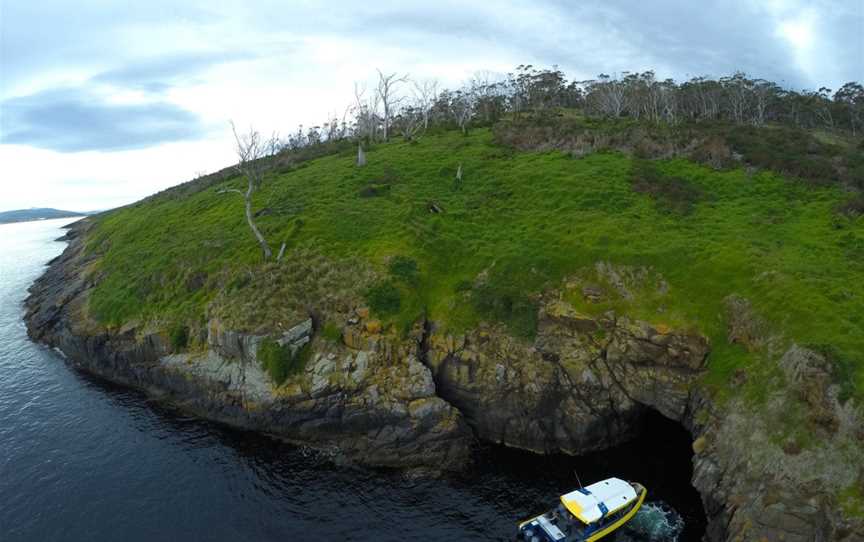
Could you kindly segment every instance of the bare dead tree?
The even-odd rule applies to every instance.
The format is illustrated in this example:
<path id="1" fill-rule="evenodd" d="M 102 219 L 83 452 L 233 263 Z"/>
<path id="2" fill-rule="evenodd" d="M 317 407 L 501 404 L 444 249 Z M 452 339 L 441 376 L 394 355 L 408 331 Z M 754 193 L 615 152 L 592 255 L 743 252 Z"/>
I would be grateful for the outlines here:
<path id="1" fill-rule="evenodd" d="M 396 90 L 399 85 L 408 82 L 408 74 L 399 77 L 396 73 L 386 75 L 378 69 L 379 78 L 376 93 L 381 102 L 383 110 L 383 140 L 387 142 L 389 135 L 389 127 L 393 112 L 396 108 L 403 98 L 396 94 Z"/>
<path id="2" fill-rule="evenodd" d="M 424 132 L 428 130 L 429 120 L 431 110 L 438 96 L 438 81 L 434 79 L 432 80 L 426 80 L 422 82 L 413 81 L 413 92 L 416 106 L 420 111 L 422 115 L 423 125 Z"/>
<path id="3" fill-rule="evenodd" d="M 247 179 L 247 188 L 245 192 L 234 188 L 225 188 L 218 190 L 218 194 L 232 192 L 244 196 L 246 220 L 253 234 L 261 247 L 265 261 L 272 257 L 272 252 L 266 240 L 254 221 L 254 215 L 252 211 L 252 197 L 255 191 L 261 184 L 266 170 L 269 164 L 266 163 L 272 149 L 277 149 L 278 145 L 271 140 L 265 141 L 259 132 L 250 127 L 248 134 L 239 134 L 232 120 L 231 125 L 236 144 L 236 151 L 238 158 L 238 163 L 235 167 L 238 172 Z"/>
<path id="4" fill-rule="evenodd" d="M 469 87 L 463 90 L 457 91 L 452 104 L 453 114 L 458 126 L 464 135 L 467 135 L 468 125 L 474 114 L 474 110 L 476 101 L 476 97 Z"/>
<path id="5" fill-rule="evenodd" d="M 365 84 L 359 84 L 355 82 L 354 89 L 355 103 L 353 107 L 355 116 L 355 135 L 359 137 L 365 136 L 369 141 L 374 140 L 376 135 L 378 126 L 377 115 L 378 110 L 379 96 L 377 92 L 373 92 L 371 97 L 365 98 L 366 88 Z"/>

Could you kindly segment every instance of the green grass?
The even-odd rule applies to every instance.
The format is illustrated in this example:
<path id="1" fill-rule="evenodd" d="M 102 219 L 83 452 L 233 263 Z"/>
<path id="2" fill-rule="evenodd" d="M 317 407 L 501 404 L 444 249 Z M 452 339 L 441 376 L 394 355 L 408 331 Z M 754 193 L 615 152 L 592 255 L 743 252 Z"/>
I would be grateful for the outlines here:
<path id="1" fill-rule="evenodd" d="M 723 299 L 733 292 L 751 300 L 756 310 L 790 341 L 832 345 L 855 389 L 864 389 L 864 371 L 860 371 L 864 335 L 864 217 L 834 212 L 849 196 L 836 186 L 790 181 L 770 172 L 718 171 L 684 160 L 655 161 L 640 186 L 632 158 L 619 153 L 594 153 L 578 160 L 558 152 L 517 152 L 495 145 L 490 131 L 483 128 L 465 137 L 455 131 L 427 136 L 415 144 L 394 141 L 367 150 L 368 166 L 357 169 L 351 151 L 320 158 L 271 177 L 255 198 L 255 210 L 270 209 L 258 222 L 275 250 L 284 240 L 289 248 L 283 264 L 261 264 L 259 250 L 244 221 L 240 196 L 216 194 L 214 189 L 144 202 L 106 215 L 88 240 L 90 249 L 104 254 L 97 270 L 103 278 L 91 294 L 91 314 L 109 327 L 133 321 L 200 326 L 215 314 L 234 319 L 234 326 L 265 329 L 298 317 L 305 307 L 337 303 L 333 298 L 369 304 L 375 317 L 404 330 L 424 313 L 451 331 L 465 330 L 483 320 L 501 321 L 517 336 L 532 337 L 536 323 L 536 295 L 576 274 L 590 275 L 597 261 L 633 266 L 649 266 L 669 283 L 668 294 L 646 291 L 632 301 L 615 306 L 640 318 L 699 329 L 714 341 L 708 381 L 722 389 L 736 369 L 758 363 L 738 347 L 726 347 Z M 453 183 L 458 164 L 465 170 L 462 184 Z M 429 202 L 435 202 L 444 212 L 429 212 Z M 226 181 L 239 188 L 241 179 Z"/>

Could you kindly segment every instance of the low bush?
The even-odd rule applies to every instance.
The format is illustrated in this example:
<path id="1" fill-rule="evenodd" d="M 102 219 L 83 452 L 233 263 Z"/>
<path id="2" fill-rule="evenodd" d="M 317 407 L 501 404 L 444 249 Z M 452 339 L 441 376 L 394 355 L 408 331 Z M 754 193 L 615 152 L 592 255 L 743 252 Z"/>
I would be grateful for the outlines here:
<path id="1" fill-rule="evenodd" d="M 359 197 L 364 198 L 370 198 L 383 196 L 390 192 L 390 185 L 384 184 L 369 184 L 360 189 L 358 193 Z"/>
<path id="2" fill-rule="evenodd" d="M 365 293 L 366 300 L 370 308 L 377 313 L 381 315 L 390 315 L 399 312 L 401 305 L 401 296 L 399 290 L 390 282 L 381 282 L 369 288 Z"/>
<path id="3" fill-rule="evenodd" d="M 857 194 L 845 202 L 839 205 L 836 209 L 838 213 L 852 217 L 864 215 L 864 195 L 861 194 Z"/>
<path id="4" fill-rule="evenodd" d="M 172 347 L 176 350 L 181 350 L 187 347 L 189 339 L 189 327 L 182 325 L 174 325 L 169 330 L 169 336 Z"/>
<path id="5" fill-rule="evenodd" d="M 395 279 L 399 280 L 410 286 L 416 286 L 419 281 L 419 269 L 416 261 L 405 256 L 399 255 L 392 257 L 388 265 L 389 274 Z"/>
<path id="6" fill-rule="evenodd" d="M 533 337 L 536 333 L 538 306 L 525 293 L 488 284 L 481 284 L 474 287 L 471 293 L 471 300 L 478 313 L 491 321 L 498 321 L 503 322 L 510 332 L 517 336 L 527 338 Z"/>
<path id="7" fill-rule="evenodd" d="M 302 373 L 311 353 L 310 342 L 296 350 L 286 345 L 280 345 L 277 341 L 270 339 L 265 339 L 259 347 L 257 355 L 263 367 L 273 381 L 278 385 L 284 383 L 290 376 Z"/>
<path id="8" fill-rule="evenodd" d="M 632 170 L 632 186 L 634 191 L 645 194 L 654 199 L 658 207 L 668 212 L 687 214 L 691 212 L 701 195 L 701 190 L 685 180 L 675 177 L 666 176 L 655 167 L 650 161 L 635 161 Z"/>
<path id="9" fill-rule="evenodd" d="M 322 329 L 321 335 L 325 338 L 333 342 L 337 342 L 341 341 L 342 337 L 342 332 L 338 325 L 332 322 L 326 322 Z"/>

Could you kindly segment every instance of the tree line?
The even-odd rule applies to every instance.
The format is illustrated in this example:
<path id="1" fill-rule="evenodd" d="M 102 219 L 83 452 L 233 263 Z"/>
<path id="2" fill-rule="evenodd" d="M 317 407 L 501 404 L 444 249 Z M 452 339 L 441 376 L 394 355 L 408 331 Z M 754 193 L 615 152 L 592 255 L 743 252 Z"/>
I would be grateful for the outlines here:
<path id="1" fill-rule="evenodd" d="M 411 142 L 433 129 L 457 129 L 465 133 L 473 126 L 490 126 L 505 118 L 554 115 L 564 109 L 576 109 L 589 118 L 626 119 L 669 125 L 693 122 L 723 122 L 741 125 L 763 126 L 769 123 L 847 133 L 858 138 L 864 128 L 864 86 L 857 82 L 848 82 L 835 91 L 828 88 L 796 91 L 764 79 L 752 78 L 741 72 L 719 78 L 697 77 L 681 82 L 670 79 L 659 80 L 653 71 L 615 75 L 601 74 L 590 80 L 569 80 L 558 67 L 538 68 L 531 65 L 519 65 L 512 73 L 477 72 L 457 89 L 443 89 L 435 79 L 419 80 L 410 78 L 408 74 L 378 72 L 373 88 L 361 83 L 354 83 L 353 101 L 339 117 L 332 115 L 324 123 L 306 128 L 301 126 L 283 138 L 274 133 L 268 139 L 252 128 L 241 135 L 234 129 L 238 162 L 237 171 L 248 180 L 246 190 L 222 189 L 243 195 L 247 222 L 261 247 L 265 260 L 272 258 L 272 251 L 255 224 L 251 206 L 252 195 L 264 177 L 264 170 L 274 163 L 276 156 L 326 144 L 353 142 L 357 147 L 357 166 L 366 164 L 364 146 L 390 140 L 395 134 Z M 276 259 L 284 255 L 284 243 Z"/>
<path id="2" fill-rule="evenodd" d="M 389 140 L 395 133 L 410 141 L 431 128 L 456 128 L 466 132 L 471 126 L 488 126 L 507 116 L 550 113 L 562 108 L 579 109 L 585 116 L 609 119 L 627 118 L 657 123 L 677 124 L 684 122 L 717 121 L 758 126 L 775 123 L 803 128 L 845 132 L 858 137 L 864 128 L 864 86 L 857 82 L 847 82 L 834 92 L 829 88 L 796 91 L 764 79 L 752 78 L 741 72 L 720 78 L 697 77 L 681 82 L 670 79 L 659 80 L 653 71 L 615 75 L 601 74 L 590 80 L 569 80 L 557 66 L 549 69 L 520 64 L 512 73 L 477 72 L 458 89 L 442 89 L 436 80 L 413 80 L 407 75 L 379 72 L 374 89 L 355 83 L 354 101 L 340 118 L 334 117 L 319 125 L 299 129 L 280 141 L 280 149 L 291 150 L 328 141 L 355 139 L 369 143 Z"/>

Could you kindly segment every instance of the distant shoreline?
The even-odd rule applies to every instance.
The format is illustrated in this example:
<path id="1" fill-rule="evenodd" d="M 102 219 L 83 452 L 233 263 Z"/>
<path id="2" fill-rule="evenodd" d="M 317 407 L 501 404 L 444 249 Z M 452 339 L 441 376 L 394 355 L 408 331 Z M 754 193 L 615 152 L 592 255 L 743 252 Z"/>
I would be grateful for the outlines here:
<path id="1" fill-rule="evenodd" d="M 6 224 L 69 218 L 82 218 L 89 215 L 86 213 L 60 210 L 49 208 L 37 208 L 39 209 L 16 210 L 0 212 L 0 224 Z"/>

